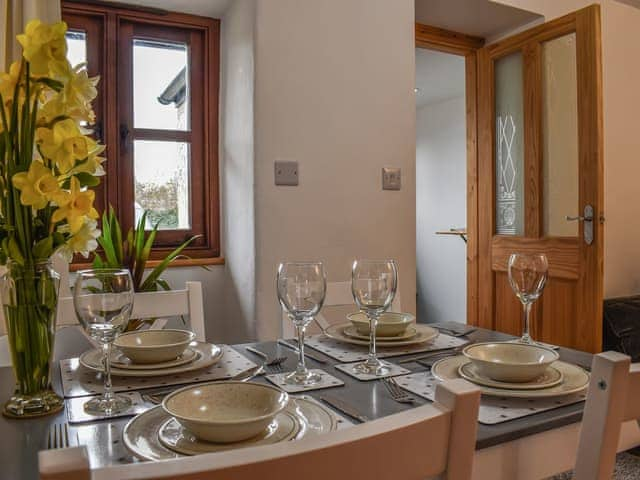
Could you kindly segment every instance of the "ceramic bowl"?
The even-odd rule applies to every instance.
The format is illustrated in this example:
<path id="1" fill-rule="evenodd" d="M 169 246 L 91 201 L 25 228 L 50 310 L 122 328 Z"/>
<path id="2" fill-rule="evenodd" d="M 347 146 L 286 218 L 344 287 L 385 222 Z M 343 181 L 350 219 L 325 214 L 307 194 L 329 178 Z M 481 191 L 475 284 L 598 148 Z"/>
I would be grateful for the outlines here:
<path id="1" fill-rule="evenodd" d="M 148 364 L 164 362 L 175 359 L 181 355 L 187 347 L 195 338 L 195 333 L 186 330 L 164 329 L 158 330 L 144 330 L 122 334 L 115 339 L 114 345 L 126 356 L 134 363 L 143 364 Z"/>
<path id="2" fill-rule="evenodd" d="M 376 328 L 376 337 L 390 337 L 402 335 L 410 325 L 415 324 L 415 317 L 409 313 L 387 312 L 382 314 Z M 347 315 L 348 320 L 356 327 L 358 333 L 362 335 L 369 335 L 370 331 L 370 325 L 367 316 L 361 312 L 358 312 Z"/>
<path id="3" fill-rule="evenodd" d="M 272 386 L 248 382 L 223 382 L 189 386 L 176 391 L 164 398 L 162 405 L 165 411 L 172 416 L 184 427 L 200 439 L 216 443 L 230 443 L 242 441 L 256 436 L 265 430 L 273 420 L 275 416 L 287 406 L 288 394 Z"/>
<path id="4" fill-rule="evenodd" d="M 551 364 L 559 358 L 559 354 L 553 350 L 537 345 L 518 343 L 494 342 L 472 344 L 463 349 L 463 355 L 471 361 L 480 375 L 502 382 L 529 382 L 542 375 Z"/>

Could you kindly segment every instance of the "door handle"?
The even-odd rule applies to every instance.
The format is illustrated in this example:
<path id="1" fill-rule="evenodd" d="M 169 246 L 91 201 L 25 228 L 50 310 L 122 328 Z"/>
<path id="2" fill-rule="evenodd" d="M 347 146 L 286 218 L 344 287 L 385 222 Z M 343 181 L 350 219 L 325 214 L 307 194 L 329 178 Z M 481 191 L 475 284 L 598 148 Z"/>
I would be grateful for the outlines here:
<path id="1" fill-rule="evenodd" d="M 594 211 L 592 205 L 588 204 L 584 208 L 583 216 L 567 216 L 565 217 L 567 221 L 580 221 L 584 222 L 583 234 L 584 240 L 587 245 L 591 245 L 593 242 L 593 233 Z"/>

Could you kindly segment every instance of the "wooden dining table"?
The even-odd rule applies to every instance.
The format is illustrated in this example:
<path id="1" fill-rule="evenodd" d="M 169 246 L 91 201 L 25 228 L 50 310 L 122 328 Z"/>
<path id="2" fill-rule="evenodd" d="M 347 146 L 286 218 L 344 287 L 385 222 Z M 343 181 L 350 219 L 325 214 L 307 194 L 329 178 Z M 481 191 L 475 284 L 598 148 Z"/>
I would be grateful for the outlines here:
<path id="1" fill-rule="evenodd" d="M 474 465 L 474 479 L 508 480 L 541 478 L 571 468 L 575 459 L 579 429 L 584 403 L 578 403 L 493 425 L 479 424 Z M 38 451 L 46 448 L 49 430 L 54 423 L 66 422 L 65 411 L 55 415 L 27 420 L 0 418 L 0 479 L 20 480 L 38 479 Z M 315 355 L 325 358 L 328 362 L 323 364 L 307 359 L 310 368 L 321 368 L 344 381 L 344 386 L 330 389 L 331 395 L 349 403 L 370 419 L 384 417 L 427 402 L 421 398 L 412 406 L 394 401 L 383 385 L 376 381 L 359 381 L 332 367 L 338 362 L 314 350 Z M 130 418 L 119 418 L 69 426 L 70 446 L 85 445 L 88 450 L 91 466 L 95 468 L 106 465 L 139 462 L 127 450 L 122 441 L 122 430 Z M 92 346 L 78 328 L 71 327 L 58 330 L 56 337 L 53 383 L 55 391 L 62 392 L 58 360 L 78 356 Z M 256 343 L 233 345 L 237 351 L 257 362 L 261 360 L 245 349 L 252 346 L 268 354 L 288 356 L 284 369 L 294 369 L 298 354 L 273 342 Z M 623 426 L 620 450 L 640 445 L 640 430 L 637 423 L 629 422 Z M 589 369 L 593 355 L 583 352 L 559 348 L 560 358 Z M 0 371 L 0 398 L 9 398 L 13 388 L 13 374 L 10 367 L 2 367 Z M 473 341 L 506 340 L 514 337 L 501 333 L 477 328 L 469 337 Z M 402 365 L 414 372 L 424 371 L 428 368 L 413 362 Z M 316 398 L 328 390 L 319 390 L 306 393 Z M 265 382 L 264 378 L 257 377 L 254 381 Z M 398 361 L 404 357 L 395 357 L 389 361 Z"/>

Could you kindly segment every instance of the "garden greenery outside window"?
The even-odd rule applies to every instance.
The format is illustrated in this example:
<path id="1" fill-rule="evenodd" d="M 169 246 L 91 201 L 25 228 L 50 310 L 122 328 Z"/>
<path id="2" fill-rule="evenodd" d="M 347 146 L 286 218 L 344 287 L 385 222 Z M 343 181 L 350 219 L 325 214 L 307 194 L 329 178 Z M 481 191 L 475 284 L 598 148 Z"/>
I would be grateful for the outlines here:
<path id="1" fill-rule="evenodd" d="M 67 23 L 68 58 L 73 65 L 87 61 L 89 74 L 101 76 L 99 95 L 95 103 L 96 119 L 94 135 L 107 145 L 104 183 L 98 187 L 96 205 L 100 211 L 113 204 L 124 231 L 132 227 L 145 211 L 149 211 L 148 228 L 158 223 L 159 229 L 152 258 L 160 258 L 188 238 L 199 235 L 184 253 L 194 259 L 211 259 L 219 256 L 218 133 L 219 45 L 219 20 L 146 8 L 121 8 L 98 2 L 64 1 L 63 20 Z"/>

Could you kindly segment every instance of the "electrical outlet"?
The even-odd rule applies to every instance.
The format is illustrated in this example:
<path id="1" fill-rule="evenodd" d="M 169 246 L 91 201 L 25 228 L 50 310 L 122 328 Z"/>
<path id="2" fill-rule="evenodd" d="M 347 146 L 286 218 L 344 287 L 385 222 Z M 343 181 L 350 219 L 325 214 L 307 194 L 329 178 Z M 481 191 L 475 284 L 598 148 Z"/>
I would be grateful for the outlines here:
<path id="1" fill-rule="evenodd" d="M 297 186 L 299 182 L 299 177 L 298 162 L 294 161 L 276 161 L 274 164 L 275 185 Z"/>
<path id="2" fill-rule="evenodd" d="M 383 190 L 401 190 L 401 168 L 383 167 L 382 170 L 382 186 Z"/>

